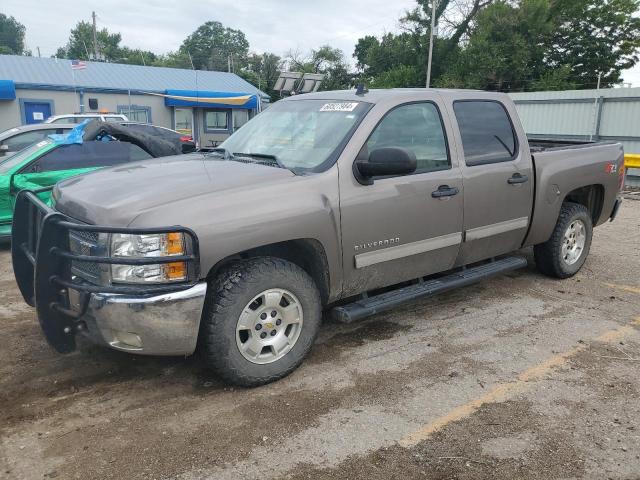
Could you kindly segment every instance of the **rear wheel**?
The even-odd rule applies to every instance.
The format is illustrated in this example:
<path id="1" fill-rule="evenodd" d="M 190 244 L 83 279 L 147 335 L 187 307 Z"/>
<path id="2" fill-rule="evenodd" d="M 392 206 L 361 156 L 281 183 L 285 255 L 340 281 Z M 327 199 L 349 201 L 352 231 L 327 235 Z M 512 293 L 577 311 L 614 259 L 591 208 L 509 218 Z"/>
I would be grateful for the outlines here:
<path id="1" fill-rule="evenodd" d="M 206 363 L 229 383 L 245 386 L 256 386 L 282 378 L 298 367 L 308 353 L 317 335 L 321 321 L 321 305 L 319 292 L 314 282 L 306 272 L 293 263 L 274 257 L 261 257 L 235 263 L 223 272 L 210 286 L 202 324 L 200 340 Z"/>
<path id="2" fill-rule="evenodd" d="M 546 275 L 558 278 L 567 278 L 572 276 L 580 270 L 588 255 L 592 239 L 593 228 L 590 213 L 584 206 L 576 203 L 567 202 L 562 205 L 559 217 L 552 235 L 548 242 L 534 246 L 534 253 L 536 264 L 539 270 Z"/>

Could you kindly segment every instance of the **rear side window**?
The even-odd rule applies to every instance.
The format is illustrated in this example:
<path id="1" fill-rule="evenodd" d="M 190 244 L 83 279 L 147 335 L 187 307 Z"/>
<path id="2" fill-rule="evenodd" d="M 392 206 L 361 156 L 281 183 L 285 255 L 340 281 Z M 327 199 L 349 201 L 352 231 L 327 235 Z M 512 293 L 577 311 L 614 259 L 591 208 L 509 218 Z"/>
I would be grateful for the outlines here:
<path id="1" fill-rule="evenodd" d="M 385 147 L 400 147 L 411 151 L 416 155 L 417 167 L 415 174 L 431 172 L 450 168 L 450 162 L 448 157 L 445 134 L 438 109 L 434 104 L 425 102 L 426 103 L 415 103 L 399 106 L 392 110 L 382 119 L 369 138 L 366 144 L 366 148 L 369 154 L 374 150 Z"/>
<path id="2" fill-rule="evenodd" d="M 58 129 L 52 127 L 51 129 L 35 130 L 35 131 L 20 133 L 1 142 L 2 145 L 6 145 L 9 151 L 18 151 L 32 144 L 43 140 L 47 135 L 55 133 Z"/>
<path id="3" fill-rule="evenodd" d="M 465 160 L 466 166 L 472 166 L 510 161 L 516 158 L 517 150 L 517 142 L 511 121 L 503 105 L 495 101 L 459 101 L 454 103 L 454 110 L 462 139 Z"/>
<path id="4" fill-rule="evenodd" d="M 23 172 L 42 172 L 86 168 L 112 166 L 139 160 L 151 158 L 149 154 L 136 145 L 126 142 L 111 141 L 111 142 L 88 141 L 81 144 L 64 145 L 53 150 L 44 155 L 27 167 Z"/>

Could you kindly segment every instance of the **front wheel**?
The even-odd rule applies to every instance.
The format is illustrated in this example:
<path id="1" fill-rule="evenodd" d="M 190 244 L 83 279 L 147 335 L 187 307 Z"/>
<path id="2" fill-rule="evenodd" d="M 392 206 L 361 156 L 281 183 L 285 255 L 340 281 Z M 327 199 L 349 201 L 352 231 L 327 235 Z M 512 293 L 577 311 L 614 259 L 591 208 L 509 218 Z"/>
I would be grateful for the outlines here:
<path id="1" fill-rule="evenodd" d="M 257 386 L 282 378 L 298 367 L 310 350 L 318 332 L 321 321 L 321 304 L 319 292 L 312 278 L 298 266 L 282 259 L 270 257 L 261 257 L 235 263 L 223 272 L 210 286 L 202 322 L 200 343 L 208 366 L 229 383 L 245 386 Z"/>
<path id="2" fill-rule="evenodd" d="M 556 225 L 551 237 L 547 242 L 534 246 L 534 255 L 537 267 L 544 275 L 560 278 L 567 278 L 573 276 L 580 270 L 587 258 L 591 246 L 593 228 L 590 213 L 583 205 L 565 201 L 562 206 Z"/>

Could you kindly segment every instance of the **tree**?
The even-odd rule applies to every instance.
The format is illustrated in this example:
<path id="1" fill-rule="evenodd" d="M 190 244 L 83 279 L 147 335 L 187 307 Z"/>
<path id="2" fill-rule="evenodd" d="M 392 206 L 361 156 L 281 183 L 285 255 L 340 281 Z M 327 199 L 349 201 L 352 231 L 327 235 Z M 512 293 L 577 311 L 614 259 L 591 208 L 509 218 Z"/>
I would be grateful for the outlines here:
<path id="1" fill-rule="evenodd" d="M 271 53 L 256 54 L 252 52 L 248 57 L 246 66 L 237 72 L 244 79 L 269 95 L 274 96 L 276 92 L 272 90 L 281 70 L 281 60 L 279 56 Z"/>
<path id="2" fill-rule="evenodd" d="M 21 55 L 25 53 L 25 48 L 24 41 L 26 29 L 24 25 L 19 22 L 14 18 L 0 13 L 0 54 L 8 54 Z"/>
<path id="3" fill-rule="evenodd" d="M 120 47 L 117 52 L 118 57 L 112 61 L 124 64 L 147 65 L 157 65 L 161 57 L 150 51 L 139 49 L 132 49 L 128 47 Z"/>
<path id="4" fill-rule="evenodd" d="M 326 90 L 347 89 L 353 82 L 352 76 L 349 71 L 348 66 L 344 58 L 344 53 L 340 49 L 332 47 L 328 45 L 324 45 L 317 49 L 312 51 L 307 57 L 303 57 L 299 52 L 290 51 L 285 59 L 288 69 L 292 71 L 296 71 L 304 73 L 320 73 L 326 75 L 321 85 L 321 90 Z"/>
<path id="5" fill-rule="evenodd" d="M 358 40 L 353 57 L 357 58 L 357 66 L 363 80 L 372 85 L 415 86 L 424 85 L 426 77 L 426 62 L 429 43 L 432 8 L 430 0 L 417 0 L 417 6 L 405 14 L 399 21 L 404 32 L 397 34 L 388 33 L 378 39 L 369 35 Z M 434 44 L 434 59 L 432 65 L 432 77 L 436 80 L 445 73 L 448 66 L 455 63 L 460 50 L 461 39 L 467 36 L 478 14 L 496 0 L 440 0 L 436 9 L 436 19 L 439 24 L 439 32 Z"/>
<path id="6" fill-rule="evenodd" d="M 634 65 L 638 60 L 637 52 L 640 45 L 640 20 L 634 15 L 640 6 L 640 0 L 522 0 L 515 2 L 500 0 L 481 11 L 469 33 L 467 42 L 456 62 L 450 62 L 446 72 L 436 83 L 441 86 L 475 88 L 506 91 L 519 90 L 558 90 L 596 87 L 598 74 L 602 74 L 602 86 L 609 87 L 619 83 L 622 71 Z"/>
<path id="7" fill-rule="evenodd" d="M 246 65 L 249 48 L 249 44 L 243 32 L 223 26 L 219 21 L 208 21 L 199 27 L 185 39 L 178 51 L 184 55 L 190 55 L 196 69 L 223 71 L 227 71 L 229 63 L 232 63 L 234 71 Z"/>
<path id="8" fill-rule="evenodd" d="M 569 80 L 583 88 L 596 88 L 598 73 L 602 74 L 602 86 L 609 87 L 621 82 L 621 72 L 635 65 L 638 60 L 638 50 L 640 46 L 640 19 L 637 15 L 640 5 L 640 0 L 564 0 L 562 1 L 550 1 L 550 11 L 555 27 L 547 45 L 547 55 L 544 63 L 551 69 L 561 68 L 566 65 L 570 66 Z"/>
<path id="9" fill-rule="evenodd" d="M 514 6 L 503 0 L 500 0 L 480 12 L 477 17 L 475 25 L 469 34 L 468 45 L 462 50 L 455 63 L 451 64 L 444 76 L 435 83 L 440 86 L 448 86 L 494 90 L 524 89 L 531 78 L 538 78 L 542 72 L 545 49 L 545 41 L 553 27 L 549 17 L 549 0 L 522 0 L 520 6 Z"/>
<path id="10" fill-rule="evenodd" d="M 422 78 L 416 67 L 412 66 L 400 65 L 384 72 L 373 78 L 369 85 L 373 88 L 392 88 L 412 86 L 417 86 L 422 80 Z"/>
<path id="11" fill-rule="evenodd" d="M 91 22 L 81 21 L 77 23 L 75 28 L 71 30 L 69 40 L 65 46 L 58 48 L 55 56 L 59 58 L 79 59 L 88 60 L 93 52 L 93 31 Z M 118 33 L 111 33 L 105 28 L 97 31 L 97 40 L 98 52 L 105 56 L 106 61 L 116 61 L 121 57 L 120 50 L 121 35 Z"/>

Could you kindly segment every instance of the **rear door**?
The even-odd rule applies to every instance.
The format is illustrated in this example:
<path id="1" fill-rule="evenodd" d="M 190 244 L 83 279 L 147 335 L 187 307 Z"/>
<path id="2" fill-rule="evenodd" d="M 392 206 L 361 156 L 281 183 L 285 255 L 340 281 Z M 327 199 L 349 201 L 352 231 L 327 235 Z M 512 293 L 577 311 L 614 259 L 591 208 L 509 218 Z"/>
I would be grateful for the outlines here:
<path id="1" fill-rule="evenodd" d="M 372 185 L 361 185 L 355 178 L 351 164 L 340 170 L 340 194 L 343 252 L 344 292 L 346 296 L 412 279 L 451 268 L 457 256 L 462 236 L 462 179 L 454 156 L 449 152 L 447 138 L 449 134 L 441 115 L 443 108 L 439 98 L 432 101 L 423 101 L 401 104 L 386 112 L 374 128 L 356 158 L 365 160 L 371 151 L 385 147 L 400 147 L 413 151 L 418 161 L 418 169 L 411 175 L 375 178 Z"/>
<path id="2" fill-rule="evenodd" d="M 458 129 L 457 135 L 462 145 L 463 159 L 461 166 L 464 188 L 464 239 L 456 265 L 462 265 L 519 249 L 523 241 L 529 224 L 533 197 L 533 180 L 532 161 L 527 144 L 519 145 L 518 138 L 525 138 L 518 123 L 513 123 L 512 118 L 517 118 L 515 111 L 509 111 L 512 105 L 488 99 L 466 100 L 453 101 L 452 108 Z"/>

